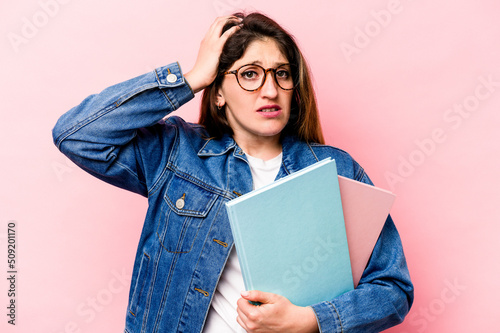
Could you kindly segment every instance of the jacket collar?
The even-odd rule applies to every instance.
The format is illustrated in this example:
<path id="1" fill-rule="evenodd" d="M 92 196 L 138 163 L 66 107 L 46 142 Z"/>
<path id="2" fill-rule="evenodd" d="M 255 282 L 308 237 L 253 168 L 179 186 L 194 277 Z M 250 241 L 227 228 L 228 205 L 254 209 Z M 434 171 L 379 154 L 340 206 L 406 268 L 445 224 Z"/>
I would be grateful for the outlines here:
<path id="1" fill-rule="evenodd" d="M 199 151 L 197 155 L 201 157 L 204 156 L 217 156 L 226 154 L 230 150 L 238 146 L 237 145 L 233 138 L 226 133 L 221 139 L 209 138 Z M 237 148 L 242 150 L 239 147 Z"/>
<path id="2" fill-rule="evenodd" d="M 293 136 L 285 136 L 282 140 L 283 157 L 282 168 L 280 171 L 280 177 L 297 171 L 319 160 L 308 143 L 304 142 Z M 230 135 L 226 134 L 220 139 L 216 139 L 212 138 L 208 139 L 198 152 L 198 156 L 202 157 L 217 156 L 223 155 L 234 149 L 233 153 L 235 156 L 244 154 L 240 147 L 236 143 Z"/>
<path id="3" fill-rule="evenodd" d="M 283 170 L 279 173 L 278 177 L 280 178 L 286 175 L 300 170 L 318 161 L 319 161 L 312 148 L 307 142 L 302 141 L 295 136 L 285 136 L 282 142 L 283 157 L 282 166 Z"/>

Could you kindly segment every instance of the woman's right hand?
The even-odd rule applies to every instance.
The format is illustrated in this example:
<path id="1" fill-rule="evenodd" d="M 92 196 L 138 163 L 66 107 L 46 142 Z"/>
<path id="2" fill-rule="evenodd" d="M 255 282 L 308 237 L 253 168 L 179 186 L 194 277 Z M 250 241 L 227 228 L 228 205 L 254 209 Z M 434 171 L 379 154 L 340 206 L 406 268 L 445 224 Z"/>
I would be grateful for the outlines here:
<path id="1" fill-rule="evenodd" d="M 200 91 L 212 83 L 216 78 L 219 59 L 221 52 L 226 41 L 233 33 L 239 29 L 239 25 L 233 26 L 221 35 L 222 29 L 228 20 L 233 20 L 239 23 L 242 19 L 232 16 L 218 17 L 211 26 L 201 43 L 197 58 L 194 67 L 187 73 L 184 76 L 187 81 L 195 93 Z"/>

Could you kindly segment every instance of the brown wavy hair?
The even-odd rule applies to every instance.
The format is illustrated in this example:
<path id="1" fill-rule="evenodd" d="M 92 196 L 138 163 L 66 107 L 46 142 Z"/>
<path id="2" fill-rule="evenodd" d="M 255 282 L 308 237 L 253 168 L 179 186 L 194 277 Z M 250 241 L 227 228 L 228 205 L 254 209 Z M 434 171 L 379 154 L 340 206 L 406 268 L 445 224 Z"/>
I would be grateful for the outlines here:
<path id="1" fill-rule="evenodd" d="M 282 133 L 295 135 L 302 140 L 309 142 L 324 143 L 317 107 L 316 99 L 307 63 L 294 40 L 293 36 L 273 20 L 260 13 L 252 13 L 248 15 L 241 13 L 232 14 L 242 19 L 240 23 L 233 21 L 228 21 L 223 28 L 223 33 L 236 24 L 240 24 L 240 28 L 226 41 L 219 59 L 218 72 L 215 80 L 203 92 L 199 122 L 206 128 L 211 137 L 220 138 L 226 133 L 232 136 L 233 132 L 227 120 L 224 107 L 219 111 L 217 107 L 217 92 L 221 86 L 224 77 L 223 73 L 228 70 L 236 61 L 242 57 L 246 49 L 253 41 L 271 38 L 276 42 L 280 50 L 287 59 L 291 65 L 295 87 L 292 100 L 290 119 Z"/>

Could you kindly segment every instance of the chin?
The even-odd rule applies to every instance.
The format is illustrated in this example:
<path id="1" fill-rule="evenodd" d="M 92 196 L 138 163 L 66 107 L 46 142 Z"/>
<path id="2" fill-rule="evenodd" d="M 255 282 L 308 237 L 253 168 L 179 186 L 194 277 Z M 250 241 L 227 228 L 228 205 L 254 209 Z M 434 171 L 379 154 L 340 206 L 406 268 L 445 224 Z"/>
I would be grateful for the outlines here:
<path id="1" fill-rule="evenodd" d="M 276 136 L 281 135 L 281 134 L 284 129 L 284 127 L 280 127 L 279 129 L 274 130 L 270 130 L 258 133 L 259 136 L 266 137 L 272 137 Z"/>

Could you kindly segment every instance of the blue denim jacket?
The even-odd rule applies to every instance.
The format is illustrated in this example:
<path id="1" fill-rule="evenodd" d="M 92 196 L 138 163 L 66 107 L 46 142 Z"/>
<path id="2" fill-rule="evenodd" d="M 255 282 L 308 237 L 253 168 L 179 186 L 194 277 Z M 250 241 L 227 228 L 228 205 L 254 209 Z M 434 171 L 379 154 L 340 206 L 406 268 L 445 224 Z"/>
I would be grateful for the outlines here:
<path id="1" fill-rule="evenodd" d="M 252 191 L 252 178 L 245 154 L 229 135 L 219 140 L 210 139 L 202 126 L 185 122 L 179 117 L 171 117 L 164 120 L 165 116 L 193 98 L 194 94 L 185 80 L 177 62 L 108 88 L 96 95 L 89 96 L 79 105 L 60 117 L 53 131 L 54 142 L 59 149 L 84 170 L 104 181 L 147 197 L 149 205 L 136 255 L 130 290 L 125 332 L 198 332 L 202 330 L 215 289 L 233 244 L 233 240 L 224 204 L 238 195 Z M 312 305 L 322 332 L 377 332 L 401 322 L 409 310 L 413 299 L 413 289 L 398 232 L 389 216 L 358 287 L 336 298 Z M 327 157 L 335 158 L 339 175 L 369 183 L 369 179 L 362 168 L 344 151 L 325 145 L 304 143 L 291 136 L 282 139 L 283 159 L 277 178 L 283 177 Z"/>

